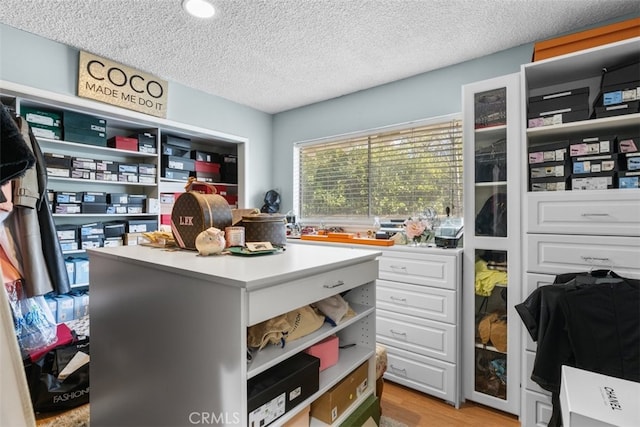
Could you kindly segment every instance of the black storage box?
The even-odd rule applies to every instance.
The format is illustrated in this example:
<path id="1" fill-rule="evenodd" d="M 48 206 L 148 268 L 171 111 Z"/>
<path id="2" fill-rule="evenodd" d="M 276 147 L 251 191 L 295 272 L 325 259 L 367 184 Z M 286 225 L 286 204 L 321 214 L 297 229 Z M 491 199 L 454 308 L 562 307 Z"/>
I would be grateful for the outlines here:
<path id="1" fill-rule="evenodd" d="M 627 114 L 631 114 L 640 112 L 640 101 L 631 101 L 624 103 L 600 107 L 595 107 L 595 114 L 596 118 L 602 118 L 622 115 Z"/>
<path id="2" fill-rule="evenodd" d="M 618 177 L 618 188 L 623 189 L 627 189 L 631 188 L 635 189 L 640 188 L 640 170 L 636 171 L 625 171 L 619 172 Z"/>
<path id="3" fill-rule="evenodd" d="M 121 174 L 131 173 L 132 174 L 137 174 L 138 172 L 138 164 L 136 163 L 120 163 L 118 166 L 118 173 Z"/>
<path id="4" fill-rule="evenodd" d="M 571 186 L 573 191 L 580 190 L 601 190 L 614 188 L 617 183 L 617 176 L 616 172 L 605 172 L 601 173 L 577 175 L 573 175 L 571 181 Z"/>
<path id="5" fill-rule="evenodd" d="M 589 87 L 581 87 L 583 88 L 571 89 L 562 91 L 538 96 L 533 96 L 528 99 L 528 118 L 553 115 L 559 112 L 568 112 L 564 110 L 575 111 L 589 109 Z"/>
<path id="6" fill-rule="evenodd" d="M 584 174 L 617 171 L 619 170 L 618 154 L 601 154 L 603 155 L 587 156 L 581 156 L 572 158 L 573 163 L 572 170 L 573 176 Z"/>
<path id="7" fill-rule="evenodd" d="M 530 191 L 565 191 L 571 189 L 571 179 L 569 175 L 565 177 L 558 177 L 536 178 L 530 178 Z"/>
<path id="8" fill-rule="evenodd" d="M 267 426 L 315 393 L 319 390 L 319 377 L 320 359 L 316 357 L 301 352 L 248 380 L 247 385 L 247 404 L 249 419 L 249 425 Z"/>
<path id="9" fill-rule="evenodd" d="M 151 154 L 156 154 L 157 148 L 156 135 L 149 133 L 140 133 L 142 134 L 132 135 L 132 137 L 137 138 L 138 142 L 138 151 Z"/>
<path id="10" fill-rule="evenodd" d="M 606 106 L 618 104 L 625 102 L 635 101 L 640 99 L 640 94 L 638 90 L 640 86 L 640 80 L 637 81 L 625 83 L 617 85 L 607 86 L 602 89 L 601 94 L 594 105 L 597 106 Z"/>
<path id="11" fill-rule="evenodd" d="M 237 183 L 237 155 L 225 154 L 220 168 L 221 180 L 226 183 Z"/>
<path id="12" fill-rule="evenodd" d="M 44 159 L 46 167 L 67 169 L 71 169 L 71 156 L 53 153 L 44 153 Z"/>
<path id="13" fill-rule="evenodd" d="M 97 168 L 97 164 L 95 160 L 86 158 L 73 157 L 72 160 L 72 168 L 77 169 L 81 169 L 96 170 Z"/>
<path id="14" fill-rule="evenodd" d="M 104 237 L 109 238 L 120 237 L 125 234 L 126 223 L 123 221 L 112 221 L 104 223 Z"/>
<path id="15" fill-rule="evenodd" d="M 131 205 L 146 205 L 147 195 L 143 194 L 130 194 L 128 198 L 128 203 Z"/>
<path id="16" fill-rule="evenodd" d="M 571 171 L 569 163 L 565 161 L 559 162 L 551 162 L 530 166 L 530 179 L 540 178 L 554 177 L 561 178 L 568 177 Z"/>
<path id="17" fill-rule="evenodd" d="M 640 61 L 636 61 L 624 64 L 620 64 L 615 66 L 610 66 L 605 68 L 606 72 L 603 74 L 602 81 L 602 86 L 604 87 L 636 81 L 639 79 L 640 73 Z"/>
<path id="18" fill-rule="evenodd" d="M 140 175 L 151 175 L 155 176 L 157 172 L 157 168 L 155 164 L 141 163 L 139 164 L 138 165 L 138 171 Z"/>
<path id="19" fill-rule="evenodd" d="M 80 234 L 81 236 L 85 235 L 94 234 L 104 235 L 104 230 L 103 223 L 101 222 L 95 222 L 93 223 L 89 223 L 80 225 Z"/>
<path id="20" fill-rule="evenodd" d="M 55 203 L 80 203 L 81 201 L 81 195 L 80 193 L 72 192 L 55 192 Z"/>
<path id="21" fill-rule="evenodd" d="M 192 150 L 191 153 L 191 158 L 198 161 L 203 161 L 211 163 L 219 163 L 222 161 L 222 157 L 220 154 L 216 153 L 198 150 Z"/>
<path id="22" fill-rule="evenodd" d="M 81 192 L 80 194 L 81 198 L 81 202 L 86 203 L 106 203 L 107 201 L 106 193 L 104 192 Z"/>
<path id="23" fill-rule="evenodd" d="M 640 170 L 640 152 L 636 152 L 632 153 L 625 153 L 621 155 L 620 164 L 621 162 L 621 170 L 626 170 L 633 171 Z"/>
<path id="24" fill-rule="evenodd" d="M 96 171 L 105 171 L 112 172 L 117 174 L 119 170 L 119 163 L 114 161 L 104 160 L 96 160 Z"/>
<path id="25" fill-rule="evenodd" d="M 108 193 L 106 199 L 107 203 L 114 204 L 127 204 L 129 195 L 126 193 Z"/>
<path id="26" fill-rule="evenodd" d="M 158 221 L 155 219 L 141 219 L 139 220 L 128 220 L 127 225 L 127 233 L 142 233 L 154 231 L 158 231 Z"/>
<path id="27" fill-rule="evenodd" d="M 615 150 L 616 136 L 591 136 L 589 137 L 583 137 L 569 140 L 569 153 L 570 157 L 589 155 L 612 153 Z"/>
<path id="28" fill-rule="evenodd" d="M 57 203 L 55 206 L 55 212 L 53 213 L 60 214 L 77 214 L 81 213 L 81 207 L 80 203 Z"/>
<path id="29" fill-rule="evenodd" d="M 186 171 L 195 171 L 195 160 L 189 158 L 183 157 L 174 156 L 162 155 L 161 164 L 163 168 L 167 168 Z"/>
<path id="30" fill-rule="evenodd" d="M 106 214 L 107 212 L 107 204 L 105 203 L 81 203 L 81 213 L 92 214 Z"/>
<path id="31" fill-rule="evenodd" d="M 187 138 L 180 137 L 164 134 L 161 139 L 163 144 L 168 144 L 174 146 L 183 148 L 189 150 L 191 149 L 191 140 Z"/>
<path id="32" fill-rule="evenodd" d="M 127 214 L 128 212 L 128 205 L 126 204 L 119 204 L 115 203 L 117 204 L 108 204 L 107 207 L 107 214 Z"/>
<path id="33" fill-rule="evenodd" d="M 558 141 L 560 142 L 555 142 L 532 146 L 529 147 L 528 162 L 531 165 L 549 162 L 566 161 L 569 157 L 569 141 Z"/>
<path id="34" fill-rule="evenodd" d="M 185 157 L 190 158 L 191 144 L 191 140 L 189 139 L 177 137 L 169 135 L 162 135 L 162 154 L 165 155 L 180 157 Z"/>
<path id="35" fill-rule="evenodd" d="M 76 240 L 78 237 L 78 226 L 71 224 L 57 224 L 55 227 L 57 236 L 59 240 Z"/>
<path id="36" fill-rule="evenodd" d="M 168 179 L 181 180 L 187 181 L 190 175 L 189 171 L 179 170 L 167 168 L 163 168 L 161 176 Z"/>

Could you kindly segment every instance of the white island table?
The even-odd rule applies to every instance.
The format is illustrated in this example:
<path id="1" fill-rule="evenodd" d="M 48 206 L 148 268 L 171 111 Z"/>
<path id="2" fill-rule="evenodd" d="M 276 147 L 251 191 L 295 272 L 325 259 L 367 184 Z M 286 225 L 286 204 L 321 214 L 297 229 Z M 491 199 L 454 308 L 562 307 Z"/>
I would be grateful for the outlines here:
<path id="1" fill-rule="evenodd" d="M 279 425 L 290 419 L 365 361 L 370 360 L 368 390 L 332 425 L 339 425 L 362 401 L 375 392 L 375 282 L 378 276 L 378 250 L 290 245 L 285 252 L 260 256 L 221 255 L 202 257 L 191 251 L 169 251 L 151 247 L 129 246 L 88 250 L 90 258 L 91 322 L 91 426 L 146 426 L 247 425 L 247 380 L 332 334 L 337 334 L 341 344 L 353 344 L 339 350 L 339 364 L 320 372 L 320 390 L 271 425 Z M 247 362 L 247 327 L 338 293 L 342 294 L 357 315 L 333 328 L 326 324 L 316 332 L 286 344 L 284 348 L 270 346 L 255 354 L 251 363 Z"/>

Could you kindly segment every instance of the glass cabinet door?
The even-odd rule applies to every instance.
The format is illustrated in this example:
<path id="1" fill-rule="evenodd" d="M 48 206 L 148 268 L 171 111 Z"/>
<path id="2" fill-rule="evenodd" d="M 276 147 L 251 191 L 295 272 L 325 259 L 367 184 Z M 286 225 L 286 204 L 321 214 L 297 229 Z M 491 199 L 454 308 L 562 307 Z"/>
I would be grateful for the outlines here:
<path id="1" fill-rule="evenodd" d="M 516 278 L 519 274 L 520 255 L 519 204 L 519 167 L 520 112 L 519 73 L 468 85 L 463 88 L 464 163 L 465 203 L 464 223 L 469 225 L 465 230 L 464 242 L 463 327 L 463 340 L 464 392 L 465 398 L 515 414 L 519 413 L 520 393 L 519 350 L 519 326 L 514 308 L 519 292 Z"/>

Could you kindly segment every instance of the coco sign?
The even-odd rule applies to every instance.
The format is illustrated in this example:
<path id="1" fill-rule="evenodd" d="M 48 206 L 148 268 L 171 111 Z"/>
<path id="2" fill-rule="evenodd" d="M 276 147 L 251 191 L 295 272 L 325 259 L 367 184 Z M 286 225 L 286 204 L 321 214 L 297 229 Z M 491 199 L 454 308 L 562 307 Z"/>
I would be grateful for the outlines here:
<path id="1" fill-rule="evenodd" d="M 79 61 L 78 96 L 92 99 L 158 117 L 166 118 L 168 87 L 167 82 L 149 74 L 138 71 L 118 63 L 81 51 Z"/>

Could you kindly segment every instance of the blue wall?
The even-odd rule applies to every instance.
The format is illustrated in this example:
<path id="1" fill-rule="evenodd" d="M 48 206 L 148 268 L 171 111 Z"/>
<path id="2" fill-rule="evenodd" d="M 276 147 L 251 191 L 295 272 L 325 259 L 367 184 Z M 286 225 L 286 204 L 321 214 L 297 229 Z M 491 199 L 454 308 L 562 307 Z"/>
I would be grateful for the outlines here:
<path id="1" fill-rule="evenodd" d="M 281 113 L 274 115 L 273 145 L 275 154 L 273 185 L 281 191 L 282 199 L 281 210 L 285 212 L 292 208 L 293 150 L 293 143 L 301 141 L 338 135 L 455 113 L 461 112 L 461 88 L 465 84 L 520 71 L 520 65 L 531 61 L 533 45 L 524 45 L 491 55 L 341 97 Z"/>

